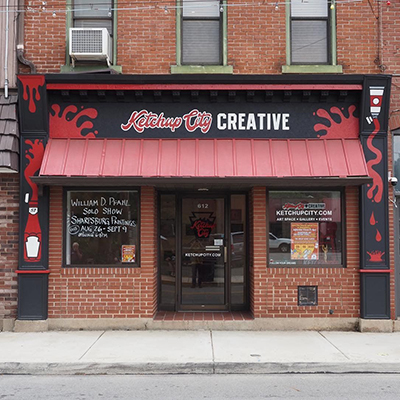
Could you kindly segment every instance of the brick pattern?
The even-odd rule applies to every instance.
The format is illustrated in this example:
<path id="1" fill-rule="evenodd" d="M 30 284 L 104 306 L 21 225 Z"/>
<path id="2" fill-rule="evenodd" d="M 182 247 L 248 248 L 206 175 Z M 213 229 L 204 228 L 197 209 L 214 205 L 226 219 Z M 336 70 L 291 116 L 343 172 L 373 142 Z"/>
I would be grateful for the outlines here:
<path id="1" fill-rule="evenodd" d="M 251 312 L 257 317 L 313 316 L 354 317 L 359 316 L 359 285 L 358 188 L 346 188 L 346 226 L 347 268 L 267 268 L 266 188 L 254 188 L 250 195 L 250 266 L 249 271 Z M 62 254 L 63 242 L 62 227 L 63 213 L 61 188 L 51 188 L 50 241 L 49 318 L 66 317 L 94 318 L 101 317 L 148 317 L 154 315 L 157 301 L 156 205 L 154 188 L 142 188 L 141 255 L 141 269 L 120 268 L 108 269 L 62 268 Z M 392 2 L 390 6 L 376 2 L 336 3 L 337 29 L 337 62 L 346 74 L 372 74 L 381 72 L 398 73 L 400 37 L 397 33 L 396 24 L 400 10 L 400 3 Z M 280 5 L 277 11 L 270 3 L 252 5 L 246 0 L 235 0 L 236 6 L 228 7 L 228 64 L 233 66 L 234 74 L 279 74 L 286 61 L 286 36 L 285 5 Z M 171 65 L 176 64 L 176 27 L 175 0 L 167 0 L 154 9 L 122 10 L 118 12 L 118 33 L 117 62 L 126 74 L 169 74 Z M 57 73 L 65 61 L 66 14 L 58 11 L 55 17 L 49 12 L 22 12 L 25 24 L 25 57 L 36 65 L 38 73 Z M 12 316 L 16 314 L 17 293 L 15 272 L 18 262 L 17 252 L 18 240 L 18 178 L 1 177 L 2 191 L 0 215 L 1 231 L 1 259 L 2 289 L 0 298 L 0 315 Z M 297 307 L 297 285 L 315 285 L 319 285 L 319 305 L 315 307 Z M 391 130 L 400 128 L 400 77 L 393 77 L 390 125 Z M 390 249 L 394 254 L 393 223 L 393 205 L 389 202 Z M 379 37 L 377 16 L 379 6 L 382 13 L 383 37 Z M 35 9 L 42 6 L 42 1 L 32 0 L 28 5 Z M 394 318 L 394 289 L 391 293 L 392 314 Z M 28 73 L 30 68 L 20 65 L 20 73 Z M 139 8 L 149 3 L 134 3 Z M 331 308 L 335 311 L 333 315 L 327 314 Z M 394 274 L 392 274 L 392 288 L 394 288 Z"/>
<path id="2" fill-rule="evenodd" d="M 251 238 L 250 293 L 251 314 L 256 318 L 311 317 L 358 317 L 360 311 L 359 242 L 358 223 L 359 205 L 358 188 L 347 188 L 345 192 L 346 210 L 346 243 L 347 251 L 346 268 L 267 268 L 267 197 L 265 187 L 252 188 L 250 199 L 250 234 Z M 154 188 L 145 187 L 141 188 L 141 268 L 62 268 L 62 189 L 51 188 L 50 233 L 49 318 L 152 318 L 157 310 L 156 196 Z M 297 306 L 297 289 L 299 285 L 318 285 L 318 306 Z M 178 318 L 208 319 L 203 316 L 194 318 L 192 313 L 178 317 L 173 313 L 158 314 L 158 319 L 171 320 Z"/>
<path id="3" fill-rule="evenodd" d="M 263 5 L 256 1 L 253 5 L 246 0 L 236 0 L 227 7 L 228 19 L 228 34 L 227 38 L 228 56 L 228 64 L 233 66 L 235 74 L 275 74 L 281 72 L 281 66 L 286 64 L 286 28 L 285 7 L 282 3 L 276 11 L 269 1 Z M 174 0 L 167 0 L 159 4 L 151 1 L 152 9 L 146 1 L 134 3 L 136 7 L 128 7 L 121 3 L 119 7 L 128 9 L 118 11 L 118 31 L 117 64 L 123 66 L 123 72 L 127 74 L 169 74 L 171 65 L 176 65 L 176 16 Z M 378 51 L 377 20 L 372 12 L 368 2 L 336 3 L 337 27 L 337 63 L 343 65 L 344 73 L 379 73 L 380 69 L 376 62 Z M 54 17 L 51 12 L 36 12 L 23 13 L 25 20 L 25 56 L 37 66 L 38 73 L 57 73 L 65 62 L 66 14 L 58 11 Z M 394 24 L 395 18 L 391 7 L 383 14 Z M 42 1 L 34 0 L 28 4 L 35 9 L 42 6 Z M 21 67 L 21 72 L 28 72 L 27 67 Z M 48 3 L 47 10 L 52 9 Z M 374 1 L 375 12 L 378 12 Z M 167 6 L 167 14 L 163 7 Z"/>
<path id="4" fill-rule="evenodd" d="M 392 202 L 395 198 L 394 189 L 389 183 L 388 188 L 388 199 L 393 200 L 388 202 L 388 213 L 389 217 L 388 221 L 389 229 L 389 251 L 390 255 L 389 258 L 390 268 L 393 272 L 391 273 L 390 282 L 391 291 L 390 294 L 390 302 L 391 308 L 390 312 L 392 320 L 396 318 L 396 294 L 394 289 L 395 287 L 395 274 L 396 270 L 395 259 L 395 218 L 396 214 L 394 205 Z M 393 158 L 392 153 L 393 152 L 389 151 L 388 158 L 388 170 L 393 172 Z M 393 140 L 389 130 L 388 139 L 388 148 L 391 149 Z"/>
<path id="5" fill-rule="evenodd" d="M 1 194 L 0 199 L 0 319 L 7 318 L 16 318 L 17 312 L 17 279 L 16 270 L 18 266 L 18 249 L 19 227 L 19 177 L 15 174 L 2 174 L 0 177 L 0 190 Z"/>
<path id="6" fill-rule="evenodd" d="M 266 190 L 262 187 L 256 187 L 251 190 L 250 221 L 250 243 L 251 247 L 250 254 L 251 263 L 250 270 L 250 301 L 251 307 L 254 317 L 261 317 L 265 311 L 267 293 L 265 284 L 267 277 L 267 220 L 266 197 Z"/>
<path id="7" fill-rule="evenodd" d="M 161 311 L 156 314 L 154 321 L 249 321 L 253 319 L 252 315 L 248 312 L 181 312 Z"/>
<path id="8" fill-rule="evenodd" d="M 49 280 L 49 318 L 152 318 L 156 310 L 157 277 L 156 214 L 156 200 L 154 188 L 144 187 L 141 191 L 141 210 L 140 229 L 141 233 L 140 254 L 140 268 L 83 268 L 62 268 L 63 235 L 62 231 L 63 209 L 62 188 L 52 188 L 50 195 L 50 229 L 49 262 L 50 273 Z"/>
<path id="9" fill-rule="evenodd" d="M 398 50 L 400 46 L 400 36 L 398 33 L 398 26 L 397 22 L 400 11 L 400 2 L 392 2 L 388 7 L 384 1 L 382 4 L 382 23 L 383 27 L 381 61 L 380 62 L 384 67 L 384 72 L 388 74 L 395 74 L 392 77 L 391 98 L 389 122 L 389 130 L 393 131 L 400 128 L 400 76 L 395 76 L 399 74 L 400 54 Z M 394 226 L 399 222 L 394 220 L 396 214 L 393 203 L 389 200 L 389 222 L 390 256 L 390 268 L 394 271 L 391 275 L 391 318 L 396 319 L 395 298 L 395 274 L 396 268 L 394 256 L 395 252 L 395 247 Z M 389 171 L 393 171 L 393 167 L 392 137 L 389 132 L 388 142 L 389 154 Z M 393 189 L 389 186 L 389 198 L 393 200 L 394 196 Z M 399 309 L 396 315 L 400 315 Z"/>
<path id="10" fill-rule="evenodd" d="M 377 7 L 378 2 L 372 2 L 373 12 L 368 2 L 357 3 L 335 3 L 337 28 L 337 64 L 343 66 L 343 72 L 349 74 L 371 74 L 381 73 L 377 56 L 379 54 L 378 21 L 375 16 L 378 12 Z"/>
<path id="11" fill-rule="evenodd" d="M 346 216 L 346 247 L 347 251 L 346 268 L 313 267 L 303 268 L 274 267 L 268 268 L 266 254 L 267 241 L 266 216 L 266 188 L 253 188 L 251 199 L 250 228 L 254 239 L 252 253 L 257 251 L 258 256 L 253 258 L 252 263 L 250 280 L 251 280 L 250 296 L 254 305 L 252 311 L 255 318 L 282 318 L 291 317 L 310 318 L 315 317 L 346 318 L 359 317 L 360 309 L 359 243 L 359 199 L 358 188 L 350 187 L 345 190 Z M 314 285 L 318 286 L 318 306 L 297 306 L 297 287 L 304 286 Z M 334 314 L 329 314 L 332 309 Z"/>

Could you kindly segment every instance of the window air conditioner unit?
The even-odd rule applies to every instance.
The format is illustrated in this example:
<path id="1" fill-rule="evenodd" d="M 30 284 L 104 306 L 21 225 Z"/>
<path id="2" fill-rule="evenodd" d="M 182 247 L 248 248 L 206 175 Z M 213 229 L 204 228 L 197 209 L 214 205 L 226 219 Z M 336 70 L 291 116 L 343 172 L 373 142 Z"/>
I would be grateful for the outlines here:
<path id="1" fill-rule="evenodd" d="M 84 61 L 106 61 L 108 66 L 110 65 L 111 38 L 107 29 L 108 28 L 70 28 L 69 47 L 69 53 L 72 59 L 73 66 L 75 66 L 75 60 Z"/>

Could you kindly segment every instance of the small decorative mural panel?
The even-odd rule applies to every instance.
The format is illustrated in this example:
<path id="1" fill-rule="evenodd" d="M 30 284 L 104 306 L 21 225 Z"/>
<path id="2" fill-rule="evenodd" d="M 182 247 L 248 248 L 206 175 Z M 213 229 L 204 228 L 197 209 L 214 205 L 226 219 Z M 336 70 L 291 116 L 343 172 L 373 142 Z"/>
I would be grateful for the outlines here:
<path id="1" fill-rule="evenodd" d="M 29 139 L 25 138 L 21 145 L 22 148 L 21 157 L 23 176 L 21 176 L 21 203 L 20 207 L 21 219 L 21 227 L 22 231 L 20 236 L 21 248 L 20 256 L 21 258 L 20 263 L 21 269 L 36 269 L 43 266 L 43 259 L 46 255 L 47 244 L 45 238 L 47 238 L 47 198 L 44 196 L 39 196 L 39 189 L 36 183 L 30 178 L 38 174 L 44 154 L 45 143 L 45 139 L 41 138 Z"/>
<path id="2" fill-rule="evenodd" d="M 216 217 L 215 217 L 213 212 L 192 212 L 192 214 L 189 218 L 191 223 L 190 229 L 194 231 L 196 238 L 207 238 L 210 236 L 211 232 L 215 227 L 216 225 L 215 221 Z"/>
<path id="3" fill-rule="evenodd" d="M 20 131 L 23 133 L 47 133 L 48 129 L 47 97 L 45 81 L 45 77 L 42 75 L 18 75 L 19 91 L 19 110 L 21 118 L 20 119 Z"/>

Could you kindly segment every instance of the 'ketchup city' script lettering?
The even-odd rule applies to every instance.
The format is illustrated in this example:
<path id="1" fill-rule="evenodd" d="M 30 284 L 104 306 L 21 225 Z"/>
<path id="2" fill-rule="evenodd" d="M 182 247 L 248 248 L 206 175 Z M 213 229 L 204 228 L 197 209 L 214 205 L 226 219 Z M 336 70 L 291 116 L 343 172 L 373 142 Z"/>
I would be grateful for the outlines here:
<path id="1" fill-rule="evenodd" d="M 196 109 L 194 109 L 181 117 L 165 117 L 163 112 L 158 114 L 145 110 L 137 111 L 133 111 L 129 119 L 126 124 L 121 124 L 121 128 L 123 131 L 127 131 L 132 128 L 139 133 L 143 133 L 145 129 L 170 129 L 172 133 L 183 124 L 188 132 L 193 132 L 198 128 L 204 135 L 208 132 L 212 123 L 212 115 L 206 112 L 202 112 Z"/>

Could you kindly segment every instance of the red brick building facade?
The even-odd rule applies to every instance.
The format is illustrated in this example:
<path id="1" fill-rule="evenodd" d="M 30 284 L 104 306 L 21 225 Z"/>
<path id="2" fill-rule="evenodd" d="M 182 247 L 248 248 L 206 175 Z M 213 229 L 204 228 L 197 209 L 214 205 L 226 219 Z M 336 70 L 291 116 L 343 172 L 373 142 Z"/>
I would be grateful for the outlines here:
<path id="1" fill-rule="evenodd" d="M 2 213 L 7 234 L 2 233 L 2 259 L 4 320 L 17 318 L 16 329 L 24 329 L 33 321 L 44 321 L 45 329 L 90 328 L 173 328 L 212 327 L 231 329 L 355 329 L 394 329 L 396 316 L 394 210 L 386 175 L 392 168 L 392 142 L 387 128 L 397 130 L 397 77 L 393 76 L 390 99 L 390 74 L 396 74 L 395 4 L 315 1 L 307 12 L 280 2 L 254 3 L 243 1 L 199 1 L 194 8 L 184 0 L 128 4 L 122 1 L 106 1 L 82 10 L 79 2 L 70 1 L 44 5 L 34 1 L 23 15 L 24 58 L 35 65 L 36 76 L 29 65 L 19 64 L 19 86 L 22 175 L 36 139 L 43 144 L 39 168 L 18 187 L 19 180 L 2 174 Z M 67 252 L 78 237 L 71 233 L 69 218 L 79 210 L 70 202 L 76 193 L 97 191 L 101 194 L 132 191 L 138 196 L 137 231 L 128 231 L 138 240 L 125 245 L 135 252 L 135 266 L 118 259 L 117 265 L 89 261 L 76 267 Z M 203 278 L 203 287 L 189 287 L 201 275 L 190 266 L 198 262 L 199 251 L 190 257 L 184 247 L 192 243 L 193 234 L 183 221 L 190 199 L 211 199 L 213 241 L 200 250 L 207 260 L 214 252 L 213 277 Z M 195 129 L 192 136 L 178 129 L 140 130 L 139 122 L 125 135 L 114 130 L 128 121 L 120 119 L 118 112 L 145 110 L 178 118 L 194 109 L 212 114 L 212 126 L 206 135 Z M 106 20 L 111 39 L 110 66 L 103 60 L 75 60 L 69 50 L 70 28 L 82 28 L 84 20 Z M 199 62 L 190 50 L 199 45 L 196 35 L 185 37 L 192 16 L 211 24 L 201 32 L 203 41 L 213 42 L 211 21 L 218 22 L 218 60 Z M 337 216 L 330 220 L 309 219 L 309 226 L 301 228 L 302 219 L 277 219 L 291 196 L 299 196 L 294 205 L 323 207 Z M 36 189 L 41 230 L 41 255 L 29 258 L 23 249 Z M 120 169 L 108 166 L 109 142 L 121 143 L 122 149 L 141 139 L 138 172 L 125 172 L 126 158 L 111 153 Z M 305 21 L 327 31 L 326 50 L 312 47 L 319 37 L 308 39 L 313 50 L 303 49 L 295 40 Z M 93 125 L 74 136 L 67 123 L 79 116 L 67 116 L 70 105 L 84 111 L 96 110 L 97 117 L 86 119 Z M 296 258 L 295 229 L 302 229 L 300 236 L 316 236 L 314 258 Z M 96 139 L 103 147 L 101 172 L 82 172 L 98 153 L 87 150 Z M 250 119 L 254 107 L 254 115 L 264 112 L 280 116 L 279 128 L 261 129 L 261 119 Z M 192 140 L 196 153 L 193 171 L 184 160 L 181 140 Z M 379 116 L 370 116 L 370 93 L 385 88 Z M 323 170 L 311 149 L 324 139 L 327 170 Z M 307 149 L 309 169 L 305 174 L 303 162 L 294 155 L 294 145 Z M 85 166 L 73 169 L 76 161 L 67 146 L 83 152 Z M 280 252 L 270 242 L 287 237 L 290 249 Z M 250 173 L 240 162 L 241 154 L 254 162 Z M 380 180 L 381 200 L 376 195 L 373 169 Z M 167 175 L 167 160 L 177 159 L 177 168 Z M 319 57 L 326 52 L 326 60 L 306 62 L 302 57 Z M 202 167 L 202 156 L 214 168 L 211 174 Z M 262 146 L 269 146 L 269 156 L 257 155 Z M 335 224 L 335 239 L 327 233 L 329 223 Z M 278 151 L 283 141 L 288 144 L 288 153 Z M 330 135 L 330 128 L 342 124 L 338 133 Z M 213 149 L 207 160 L 203 144 Z M 382 155 L 382 161 L 375 162 L 374 149 Z M 232 161 L 232 172 L 222 172 L 228 163 Z M 317 124 L 326 124 L 326 131 L 318 132 Z M 152 154 L 145 151 L 157 141 Z M 235 234 L 241 234 L 241 242 L 235 243 Z M 173 234 L 163 226 L 173 224 Z M 361 165 L 351 164 L 363 156 Z M 163 212 L 175 215 L 164 219 Z M 177 153 L 167 149 L 175 145 Z M 17 275 L 19 298 L 17 309 Z"/>

